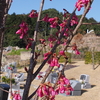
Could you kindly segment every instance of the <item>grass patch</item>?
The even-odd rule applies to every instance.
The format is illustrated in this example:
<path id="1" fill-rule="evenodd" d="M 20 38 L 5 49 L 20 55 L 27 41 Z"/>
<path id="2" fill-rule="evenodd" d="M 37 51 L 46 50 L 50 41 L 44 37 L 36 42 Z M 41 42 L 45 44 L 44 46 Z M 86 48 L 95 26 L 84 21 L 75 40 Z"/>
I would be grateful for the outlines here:
<path id="1" fill-rule="evenodd" d="M 32 49 L 27 50 L 23 48 L 24 49 L 14 50 L 13 50 L 9 53 L 7 54 L 10 55 L 21 55 L 19 54 L 23 51 L 30 51 Z"/>

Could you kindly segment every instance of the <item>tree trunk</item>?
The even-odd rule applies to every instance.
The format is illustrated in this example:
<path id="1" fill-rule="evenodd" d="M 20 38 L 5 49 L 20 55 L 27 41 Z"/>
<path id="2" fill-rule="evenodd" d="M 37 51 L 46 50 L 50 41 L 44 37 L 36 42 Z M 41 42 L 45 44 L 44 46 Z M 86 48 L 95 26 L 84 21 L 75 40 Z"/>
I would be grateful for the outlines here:
<path id="1" fill-rule="evenodd" d="M 92 65 L 93 71 L 95 69 L 95 65 L 94 58 L 94 52 L 95 48 L 93 48 L 92 51 Z"/>
<path id="2" fill-rule="evenodd" d="M 30 60 L 30 64 L 28 73 L 26 83 L 24 90 L 23 96 L 22 100 L 28 100 L 28 96 L 31 84 L 32 80 L 32 78 L 34 67 L 35 67 L 37 62 L 36 62 L 34 54 L 35 52 L 35 48 L 37 40 L 37 34 L 38 30 L 39 22 L 41 15 L 44 3 L 45 0 L 43 0 L 41 1 L 40 10 L 38 16 L 36 25 L 34 33 L 34 41 L 32 45 L 32 52 L 33 54 Z"/>
<path id="3" fill-rule="evenodd" d="M 3 45 L 2 41 L 3 42 L 4 31 L 4 27 L 3 29 L 4 25 L 4 18 L 6 5 L 6 0 L 0 0 L 0 70 L 1 72 L 2 61 L 2 57 Z"/>
<path id="4" fill-rule="evenodd" d="M 21 100 L 28 100 L 28 98 L 30 87 L 32 80 L 32 78 L 33 70 L 36 64 L 36 61 L 33 60 L 33 56 L 30 60 L 30 68 L 29 68 L 27 77 L 26 84 L 24 90 L 23 99 Z"/>

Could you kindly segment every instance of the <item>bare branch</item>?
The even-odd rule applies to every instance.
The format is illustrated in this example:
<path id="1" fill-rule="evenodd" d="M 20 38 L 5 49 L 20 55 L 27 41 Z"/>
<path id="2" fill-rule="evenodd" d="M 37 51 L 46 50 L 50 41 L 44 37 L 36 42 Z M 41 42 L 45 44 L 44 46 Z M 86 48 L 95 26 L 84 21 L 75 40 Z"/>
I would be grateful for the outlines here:
<path id="1" fill-rule="evenodd" d="M 84 12 L 81 17 L 79 22 L 75 29 L 74 28 L 73 34 L 77 34 L 76 33 L 78 29 L 81 25 L 83 20 L 90 8 L 92 4 L 93 0 L 90 1 L 92 2 L 89 2 L 87 6 L 84 11 Z"/>

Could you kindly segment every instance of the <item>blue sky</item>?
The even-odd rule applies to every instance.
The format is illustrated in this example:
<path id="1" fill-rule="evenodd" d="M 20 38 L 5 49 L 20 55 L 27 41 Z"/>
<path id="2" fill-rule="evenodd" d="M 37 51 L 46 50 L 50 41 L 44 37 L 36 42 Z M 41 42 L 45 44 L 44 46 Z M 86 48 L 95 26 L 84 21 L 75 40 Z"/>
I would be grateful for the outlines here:
<path id="1" fill-rule="evenodd" d="M 13 0 L 11 7 L 8 13 L 11 14 L 15 12 L 17 14 L 26 14 L 31 13 L 29 12 L 33 9 L 39 11 L 39 7 L 40 7 L 41 0 Z M 45 3 L 43 9 L 46 10 L 44 9 L 54 8 L 61 12 L 63 12 L 63 8 L 67 9 L 70 13 L 73 12 L 75 5 L 75 4 L 77 0 L 56 0 L 48 1 L 50 0 L 45 0 Z M 94 0 L 93 4 L 92 5 L 91 9 L 86 16 L 88 18 L 93 18 L 97 21 L 100 22 L 100 12 L 99 14 L 100 6 L 100 0 Z M 76 14 L 78 15 L 82 14 L 82 10 L 78 12 L 77 10 Z"/>

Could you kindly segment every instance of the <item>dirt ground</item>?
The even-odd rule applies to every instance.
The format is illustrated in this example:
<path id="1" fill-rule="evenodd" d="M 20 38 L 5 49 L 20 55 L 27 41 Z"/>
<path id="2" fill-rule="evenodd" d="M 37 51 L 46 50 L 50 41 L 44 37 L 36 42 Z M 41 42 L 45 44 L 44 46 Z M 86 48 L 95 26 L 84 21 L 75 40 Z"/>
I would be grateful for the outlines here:
<path id="1" fill-rule="evenodd" d="M 82 74 L 86 74 L 90 76 L 90 77 L 89 81 L 92 87 L 93 88 L 87 89 L 82 89 L 81 91 L 81 95 L 79 96 L 67 96 L 57 95 L 55 99 L 56 100 L 100 100 L 100 66 L 98 66 L 96 65 L 97 68 L 94 70 L 92 69 L 92 65 L 90 64 L 84 64 L 84 61 L 76 61 L 71 64 L 69 64 L 65 71 L 65 74 L 68 79 L 74 78 L 78 80 L 79 80 L 80 75 Z M 32 83 L 30 90 L 30 94 L 36 89 L 41 81 L 42 80 L 37 80 L 35 79 Z M 45 65 L 43 69 L 42 68 L 42 72 L 46 70 L 48 66 L 49 65 Z M 23 68 L 22 69 L 18 69 L 18 72 L 25 72 Z M 37 65 L 37 68 L 35 70 L 39 67 Z M 26 76 L 26 73 L 25 74 Z"/>

